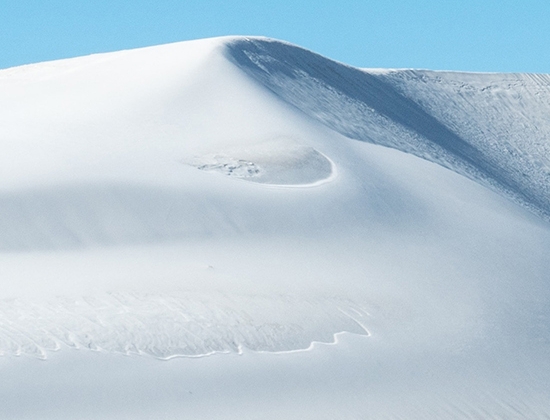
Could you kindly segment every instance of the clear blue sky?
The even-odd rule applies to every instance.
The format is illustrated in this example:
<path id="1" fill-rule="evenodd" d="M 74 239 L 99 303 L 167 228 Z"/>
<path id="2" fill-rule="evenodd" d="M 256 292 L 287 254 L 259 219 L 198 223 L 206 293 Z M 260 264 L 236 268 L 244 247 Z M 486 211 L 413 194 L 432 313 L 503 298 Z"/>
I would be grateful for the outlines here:
<path id="1" fill-rule="evenodd" d="M 316 0 L 288 0 L 284 2 L 273 0 L 44 0 L 0 0 L 0 68 L 41 61 L 220 35 L 263 35 L 286 40 L 305 47 L 337 60 L 361 67 L 403 67 L 479 71 L 513 71 L 550 73 L 550 0 L 342 0 L 338 1 Z"/>

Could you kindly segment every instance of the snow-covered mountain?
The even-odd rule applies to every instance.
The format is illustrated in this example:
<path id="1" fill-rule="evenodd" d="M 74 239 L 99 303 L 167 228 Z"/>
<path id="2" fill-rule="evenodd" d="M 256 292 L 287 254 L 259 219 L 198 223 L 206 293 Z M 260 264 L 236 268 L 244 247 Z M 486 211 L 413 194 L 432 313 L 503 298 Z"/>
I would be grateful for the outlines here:
<path id="1" fill-rule="evenodd" d="M 262 38 L 230 37 L 187 42 L 18 67 L 0 71 L 0 370 L 0 418 L 313 418 L 545 418 L 550 415 L 550 255 L 550 76 L 352 68 L 283 42 Z"/>

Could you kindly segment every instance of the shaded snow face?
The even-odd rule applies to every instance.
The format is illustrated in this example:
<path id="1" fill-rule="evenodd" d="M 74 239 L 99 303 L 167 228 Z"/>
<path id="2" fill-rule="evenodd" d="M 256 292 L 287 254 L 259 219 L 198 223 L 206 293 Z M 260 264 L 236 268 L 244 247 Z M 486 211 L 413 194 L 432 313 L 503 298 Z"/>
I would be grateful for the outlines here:
<path id="1" fill-rule="evenodd" d="M 540 214 L 550 217 L 550 162 L 547 157 L 550 152 L 549 122 L 546 116 L 550 114 L 550 75 L 481 75 L 419 71 L 368 72 L 340 64 L 298 47 L 276 41 L 256 39 L 241 39 L 228 44 L 226 53 L 237 65 L 281 98 L 328 127 L 350 138 L 388 146 L 433 161 L 494 188 Z"/>

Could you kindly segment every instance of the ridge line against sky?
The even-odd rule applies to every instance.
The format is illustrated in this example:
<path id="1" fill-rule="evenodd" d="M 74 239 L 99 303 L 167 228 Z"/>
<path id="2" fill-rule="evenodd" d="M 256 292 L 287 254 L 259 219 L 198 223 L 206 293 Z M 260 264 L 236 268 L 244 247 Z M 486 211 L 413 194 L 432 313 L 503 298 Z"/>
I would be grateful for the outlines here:
<path id="1" fill-rule="evenodd" d="M 228 35 L 259 35 L 285 40 L 312 50 L 333 59 L 358 67 L 383 68 L 421 68 L 437 70 L 550 73 L 550 57 L 547 52 L 550 41 L 550 3 L 546 0 L 497 0 L 450 2 L 427 0 L 401 0 L 371 1 L 367 0 L 317 1 L 298 0 L 293 2 L 239 0 L 228 2 L 217 0 L 137 0 L 78 2 L 70 0 L 53 0 L 46 2 L 35 0 L 0 0 L 0 68 L 51 60 L 194 39 Z"/>

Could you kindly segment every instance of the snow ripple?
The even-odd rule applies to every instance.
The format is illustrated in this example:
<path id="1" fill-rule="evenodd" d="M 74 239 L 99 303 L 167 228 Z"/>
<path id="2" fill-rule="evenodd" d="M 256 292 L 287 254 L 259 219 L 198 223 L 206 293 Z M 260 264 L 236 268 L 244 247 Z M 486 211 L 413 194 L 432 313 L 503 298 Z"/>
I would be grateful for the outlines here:
<path id="1" fill-rule="evenodd" d="M 306 349 L 314 342 L 333 342 L 335 333 L 348 332 L 369 336 L 364 324 L 369 315 L 364 308 L 348 300 L 334 299 L 305 299 L 289 296 L 256 296 L 188 293 L 168 294 L 111 293 L 103 295 L 77 298 L 59 297 L 44 304 L 17 299 L 0 301 L 0 355 L 27 355 L 46 360 L 48 352 L 69 348 L 128 354 L 148 355 L 161 359 L 186 356 L 194 357 L 217 353 L 239 352 L 243 348 L 258 351 L 276 352 Z"/>

